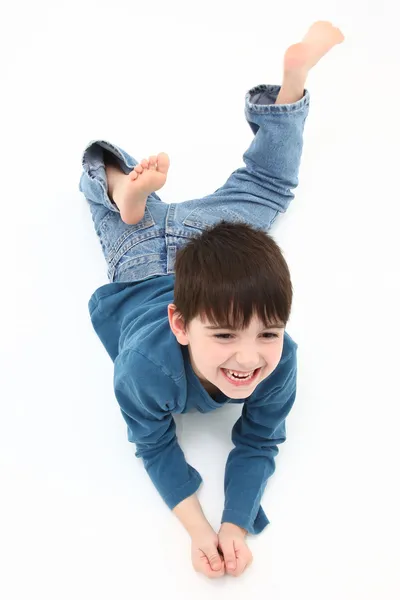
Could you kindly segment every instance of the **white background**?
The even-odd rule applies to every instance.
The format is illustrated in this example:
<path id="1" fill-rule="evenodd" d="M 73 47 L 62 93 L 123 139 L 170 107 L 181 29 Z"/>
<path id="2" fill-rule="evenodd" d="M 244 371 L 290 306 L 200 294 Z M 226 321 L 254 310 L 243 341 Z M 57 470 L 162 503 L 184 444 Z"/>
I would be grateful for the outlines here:
<path id="1" fill-rule="evenodd" d="M 86 600 L 166 597 L 235 599 L 258 596 L 270 600 L 394 600 L 400 598 L 399 565 L 399 304 L 399 70 L 398 29 L 395 2 L 340 1 L 232 2 L 99 2 L 83 0 L 79 3 L 27 2 L 3 8 L 1 22 L 1 253 L 0 590 L 1 599 Z M 189 537 L 159 497 L 127 439 L 126 428 L 113 393 L 113 365 L 92 328 L 86 303 L 94 290 L 107 282 L 105 263 L 83 195 L 78 191 L 82 153 L 88 141 L 102 137 L 124 148 L 138 160 L 163 150 L 171 156 L 168 184 L 158 193 L 166 203 L 196 198 L 216 190 L 239 165 L 253 135 L 243 115 L 245 93 L 254 85 L 280 82 L 285 47 L 300 40 L 313 20 L 332 20 L 344 33 L 347 41 L 327 55 L 308 77 L 311 106 L 306 128 L 299 187 L 289 211 L 276 222 L 273 232 L 291 268 L 295 295 L 292 315 L 287 330 L 299 345 L 298 396 L 287 422 L 287 442 L 282 446 L 262 503 L 272 524 L 259 536 L 248 538 L 255 562 L 241 578 L 210 581 L 191 570 Z M 187 458 L 205 478 L 199 496 L 209 521 L 217 529 L 223 506 L 223 475 L 233 425 L 241 406 L 230 406 L 208 415 L 193 413 L 177 419 L 179 437 Z"/>

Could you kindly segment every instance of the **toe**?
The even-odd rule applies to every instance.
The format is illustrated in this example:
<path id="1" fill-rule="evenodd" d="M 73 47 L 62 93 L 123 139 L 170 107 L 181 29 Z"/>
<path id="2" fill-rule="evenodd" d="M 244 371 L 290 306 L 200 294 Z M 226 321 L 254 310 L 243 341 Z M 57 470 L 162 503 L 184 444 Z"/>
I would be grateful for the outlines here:
<path id="1" fill-rule="evenodd" d="M 147 159 L 143 159 L 140 164 L 141 164 L 142 167 L 146 169 L 149 167 L 149 161 Z"/>
<path id="2" fill-rule="evenodd" d="M 162 173 L 166 174 L 168 171 L 170 164 L 169 156 L 165 153 L 159 153 L 157 157 L 157 161 L 158 165 L 157 170 Z"/>
<path id="3" fill-rule="evenodd" d="M 132 180 L 136 180 L 138 177 L 139 175 L 134 169 L 129 175 L 131 179 Z"/>
<path id="4" fill-rule="evenodd" d="M 155 170 L 156 169 L 157 157 L 158 156 L 152 155 L 154 156 L 150 156 L 149 161 L 149 167 L 151 170 Z"/>
<path id="5" fill-rule="evenodd" d="M 135 166 L 134 169 L 137 173 L 141 174 L 143 172 L 143 168 L 141 164 L 139 164 Z"/>

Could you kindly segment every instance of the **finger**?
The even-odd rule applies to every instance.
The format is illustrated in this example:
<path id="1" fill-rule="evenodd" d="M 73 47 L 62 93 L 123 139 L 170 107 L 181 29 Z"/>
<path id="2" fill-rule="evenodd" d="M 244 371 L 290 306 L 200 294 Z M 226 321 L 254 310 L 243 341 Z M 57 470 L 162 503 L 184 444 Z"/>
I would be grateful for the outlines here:
<path id="1" fill-rule="evenodd" d="M 220 571 L 222 567 L 222 561 L 216 546 L 210 546 L 212 547 L 207 547 L 203 549 L 203 552 L 207 558 L 210 566 L 213 571 Z"/>
<path id="2" fill-rule="evenodd" d="M 200 551 L 203 553 L 202 560 L 207 560 L 210 566 L 213 571 L 219 571 L 222 566 L 222 560 L 217 547 L 212 544 L 209 546 L 207 546 Z"/>
<path id="3" fill-rule="evenodd" d="M 221 577 L 225 576 L 225 569 L 221 569 L 220 571 L 213 571 L 210 567 L 208 564 L 205 570 L 205 574 L 208 578 L 213 579 L 221 578 Z"/>
<path id="4" fill-rule="evenodd" d="M 236 570 L 233 575 L 237 577 L 243 574 L 244 571 L 251 565 L 253 561 L 253 557 L 251 552 L 243 550 L 236 550 L 237 562 L 237 566 Z"/>
<path id="5" fill-rule="evenodd" d="M 200 572 L 201 572 L 209 578 L 218 578 L 224 576 L 225 572 L 224 564 L 222 560 L 222 566 L 220 570 L 213 570 L 211 567 L 207 557 L 205 556 L 201 559 L 200 564 Z"/>
<path id="6" fill-rule="evenodd" d="M 223 553 L 225 563 L 226 567 L 228 573 L 234 572 L 237 566 L 237 561 L 236 559 L 235 548 L 232 540 L 228 541 L 223 541 L 219 543 L 219 545 Z"/>
<path id="7" fill-rule="evenodd" d="M 247 561 L 242 557 L 244 556 L 239 555 L 237 559 L 237 566 L 236 571 L 232 574 L 237 577 L 243 574 L 243 573 L 248 565 Z"/>

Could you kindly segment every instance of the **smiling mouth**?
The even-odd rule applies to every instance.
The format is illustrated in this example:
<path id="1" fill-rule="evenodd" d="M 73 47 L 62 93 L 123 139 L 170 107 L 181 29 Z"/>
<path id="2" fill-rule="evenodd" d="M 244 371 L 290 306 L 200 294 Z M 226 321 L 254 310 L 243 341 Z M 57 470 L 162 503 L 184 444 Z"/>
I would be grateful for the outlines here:
<path id="1" fill-rule="evenodd" d="M 235 386 L 244 386 L 252 384 L 257 378 L 262 368 L 258 368 L 253 371 L 252 374 L 247 377 L 235 377 L 231 372 L 231 370 L 220 368 L 226 380 L 231 384 Z M 237 373 L 241 373 L 238 370 Z"/>

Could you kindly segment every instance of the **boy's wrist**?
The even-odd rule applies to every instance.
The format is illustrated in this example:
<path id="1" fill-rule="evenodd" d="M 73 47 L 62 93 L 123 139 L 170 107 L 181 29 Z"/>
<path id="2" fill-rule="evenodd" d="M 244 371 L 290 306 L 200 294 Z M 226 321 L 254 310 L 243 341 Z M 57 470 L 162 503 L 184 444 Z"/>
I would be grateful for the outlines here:
<path id="1" fill-rule="evenodd" d="M 203 522 L 199 522 L 187 528 L 188 533 L 192 540 L 200 538 L 212 532 L 215 536 L 215 532 L 210 524 L 205 517 Z"/>
<path id="2" fill-rule="evenodd" d="M 223 531 L 229 531 L 229 532 L 242 535 L 244 538 L 248 534 L 247 530 L 233 523 L 227 522 L 223 522 L 220 528 L 220 532 Z"/>
<path id="3" fill-rule="evenodd" d="M 210 524 L 206 518 L 196 495 L 195 493 L 193 495 L 185 499 L 176 506 L 173 511 L 176 515 L 192 539 L 204 535 L 204 533 L 208 533 L 213 530 Z"/>

